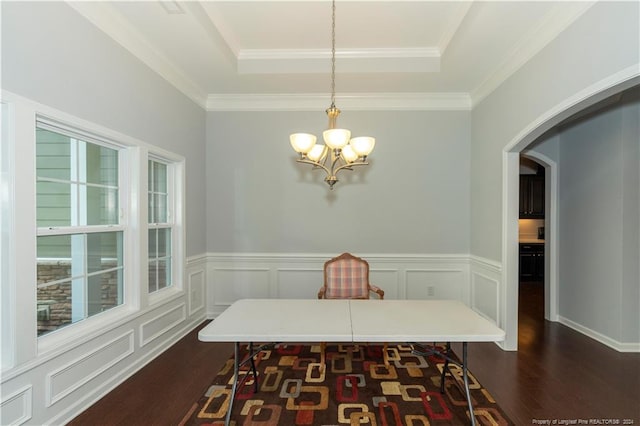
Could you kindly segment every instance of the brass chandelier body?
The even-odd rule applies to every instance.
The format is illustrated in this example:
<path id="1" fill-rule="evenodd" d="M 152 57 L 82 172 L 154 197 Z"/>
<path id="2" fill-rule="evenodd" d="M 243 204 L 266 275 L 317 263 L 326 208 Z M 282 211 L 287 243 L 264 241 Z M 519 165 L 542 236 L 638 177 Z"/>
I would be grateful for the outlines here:
<path id="1" fill-rule="evenodd" d="M 375 139 L 367 136 L 351 138 L 351 132 L 346 129 L 335 128 L 340 111 L 335 105 L 335 0 L 332 1 L 332 44 L 331 99 L 331 105 L 326 111 L 328 118 L 328 129 L 323 132 L 323 138 L 326 145 L 316 144 L 317 136 L 306 133 L 297 133 L 290 135 L 290 141 L 294 150 L 300 154 L 297 162 L 309 164 L 316 168 L 322 168 L 326 174 L 325 179 L 331 190 L 338 180 L 337 174 L 341 169 L 352 170 L 354 166 L 368 165 L 367 158 L 375 146 Z"/>

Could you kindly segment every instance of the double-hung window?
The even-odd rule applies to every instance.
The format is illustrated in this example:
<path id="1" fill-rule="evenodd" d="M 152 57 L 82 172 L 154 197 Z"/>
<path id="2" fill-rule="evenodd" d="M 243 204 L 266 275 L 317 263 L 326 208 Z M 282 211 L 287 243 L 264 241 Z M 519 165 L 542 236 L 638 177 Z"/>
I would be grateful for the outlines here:
<path id="1" fill-rule="evenodd" d="M 36 128 L 37 283 L 37 313 L 38 335 L 42 335 L 101 313 L 124 303 L 124 283 L 125 269 L 123 247 L 124 227 L 120 222 L 121 198 L 120 160 L 122 148 L 93 136 L 40 120 Z"/>
<path id="2" fill-rule="evenodd" d="M 169 189 L 173 187 L 172 182 L 171 165 L 152 157 L 148 162 L 148 269 L 148 290 L 150 294 L 168 287 L 172 286 L 172 201 L 171 193 Z"/>

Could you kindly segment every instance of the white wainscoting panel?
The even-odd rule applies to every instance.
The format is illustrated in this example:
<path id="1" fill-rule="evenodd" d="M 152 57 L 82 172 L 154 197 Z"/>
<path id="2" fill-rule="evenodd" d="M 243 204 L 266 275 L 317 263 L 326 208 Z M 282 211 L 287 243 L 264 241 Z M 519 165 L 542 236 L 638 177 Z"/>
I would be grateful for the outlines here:
<path id="1" fill-rule="evenodd" d="M 212 280 L 218 284 L 212 290 L 217 304 L 229 305 L 238 300 L 244 298 L 270 298 L 270 272 L 271 268 L 265 268 L 245 267 L 239 266 L 231 268 L 224 268 L 214 267 L 211 274 Z"/>
<path id="2" fill-rule="evenodd" d="M 81 356 L 67 364 L 53 371 L 46 376 L 46 403 L 48 407 L 55 403 L 90 381 L 122 360 L 134 352 L 134 336 L 133 331 L 129 331 L 116 338 Z"/>
<path id="3" fill-rule="evenodd" d="M 289 269 L 279 268 L 277 272 L 276 291 L 274 296 L 278 298 L 297 298 L 304 299 L 315 298 L 323 283 L 323 273 L 322 269 Z"/>
<path id="4" fill-rule="evenodd" d="M 502 269 L 499 263 L 487 259 L 476 257 L 472 257 L 470 262 L 471 268 L 471 307 L 480 314 L 499 325 L 501 324 L 501 316 L 500 314 L 502 307 L 500 303 L 501 297 L 501 287 Z"/>
<path id="5" fill-rule="evenodd" d="M 206 268 L 201 269 L 188 273 L 188 310 L 189 316 L 193 315 L 199 311 L 204 309 L 205 305 L 205 295 L 206 273 Z"/>
<path id="6" fill-rule="evenodd" d="M 435 269 L 410 269 L 405 272 L 406 276 L 406 299 L 445 299 L 464 300 L 464 289 L 466 274 L 464 269 L 445 269 L 441 270 Z"/>
<path id="7" fill-rule="evenodd" d="M 10 395 L 2 396 L 2 401 L 0 404 L 0 425 L 19 425 L 28 422 L 32 416 L 32 402 L 33 388 L 29 385 L 18 390 Z"/>
<path id="8" fill-rule="evenodd" d="M 338 254 L 258 254 L 236 253 L 208 253 L 207 258 L 207 317 L 214 318 L 235 301 L 242 298 L 315 298 L 319 289 L 323 283 L 323 263 Z M 469 255 L 401 255 L 365 254 L 353 253 L 368 261 L 370 265 L 370 282 L 385 290 L 385 299 L 424 299 L 431 298 L 454 299 L 470 304 Z"/>
<path id="9" fill-rule="evenodd" d="M 144 322 L 140 326 L 140 346 L 143 347 L 164 334 L 164 333 L 182 323 L 186 320 L 186 308 L 184 303 L 180 303 L 179 305 L 167 310 L 166 306 L 157 310 L 157 314 L 149 320 Z"/>
<path id="10" fill-rule="evenodd" d="M 379 287 L 385 291 L 384 298 L 387 299 L 404 299 L 405 297 L 404 293 L 399 290 L 403 285 L 400 279 L 400 271 L 397 269 L 389 268 L 385 269 L 379 268 L 374 268 L 370 266 L 370 275 L 369 280 L 371 284 Z"/>

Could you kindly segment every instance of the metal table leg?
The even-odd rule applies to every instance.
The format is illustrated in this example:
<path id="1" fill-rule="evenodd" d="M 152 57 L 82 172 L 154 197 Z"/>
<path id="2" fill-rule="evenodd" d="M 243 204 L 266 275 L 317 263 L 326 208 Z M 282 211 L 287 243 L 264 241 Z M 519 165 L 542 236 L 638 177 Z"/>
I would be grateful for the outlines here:
<path id="1" fill-rule="evenodd" d="M 225 420 L 225 426 L 229 426 L 230 422 L 233 405 L 235 398 L 239 376 L 239 368 L 241 362 L 239 358 L 239 349 L 240 343 L 235 341 L 234 348 L 234 378 L 231 392 L 230 396 L 228 409 Z"/>
<path id="2" fill-rule="evenodd" d="M 239 375 L 240 367 L 248 361 L 251 366 L 251 373 L 253 374 L 254 382 L 254 393 L 258 393 L 258 376 L 254 358 L 256 354 L 269 347 L 274 346 L 274 343 L 270 343 L 262 345 L 254 349 L 254 345 L 253 342 L 249 342 L 248 354 L 248 358 L 244 360 L 240 360 L 240 342 L 236 342 L 234 346 L 234 376 L 227 414 L 225 420 L 225 425 L 230 426 L 231 414 L 239 380 Z"/>
<path id="3" fill-rule="evenodd" d="M 462 364 L 463 374 L 463 378 L 468 405 L 470 418 L 471 420 L 471 425 L 474 426 L 476 425 L 475 417 L 474 413 L 470 394 L 468 374 L 467 359 L 467 342 L 463 342 L 463 357 Z"/>
<path id="4" fill-rule="evenodd" d="M 467 342 L 462 343 L 463 347 L 462 362 L 458 362 L 451 357 L 451 347 L 450 342 L 447 342 L 444 353 L 443 353 L 436 349 L 435 342 L 432 350 L 418 345 L 414 346 L 421 348 L 418 350 L 414 348 L 413 353 L 422 356 L 437 355 L 443 357 L 445 361 L 441 375 L 440 392 L 445 393 L 445 382 L 446 372 L 449 371 L 449 363 L 457 365 L 462 368 L 463 374 L 464 390 L 468 406 L 470 418 L 470 423 L 472 426 L 476 426 L 476 422 L 470 394 L 468 372 Z"/>

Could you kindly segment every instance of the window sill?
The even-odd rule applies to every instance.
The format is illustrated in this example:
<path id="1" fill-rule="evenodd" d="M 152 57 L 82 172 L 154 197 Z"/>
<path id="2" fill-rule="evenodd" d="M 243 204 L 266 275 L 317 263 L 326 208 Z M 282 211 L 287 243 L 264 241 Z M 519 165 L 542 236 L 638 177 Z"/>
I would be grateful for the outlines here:
<path id="1" fill-rule="evenodd" d="M 38 357 L 51 355 L 54 356 L 59 352 L 64 352 L 83 343 L 85 343 L 93 337 L 101 335 L 130 321 L 139 311 L 125 305 L 122 305 L 52 332 L 38 338 L 37 347 Z"/>
<path id="2" fill-rule="evenodd" d="M 175 286 L 171 286 L 154 292 L 154 293 L 149 294 L 148 302 L 150 307 L 164 303 L 165 303 L 179 297 L 184 297 L 184 290 Z"/>

